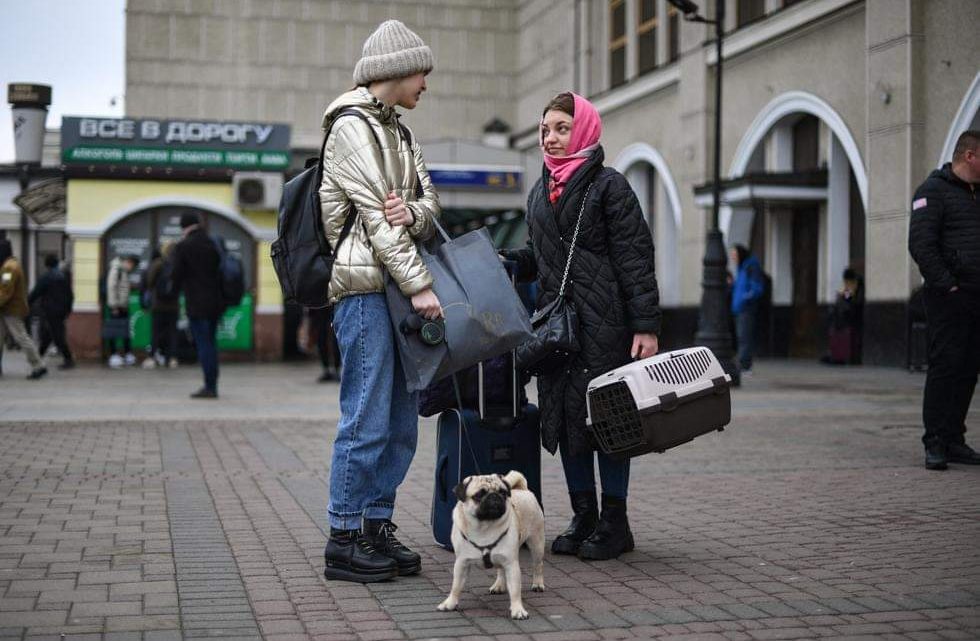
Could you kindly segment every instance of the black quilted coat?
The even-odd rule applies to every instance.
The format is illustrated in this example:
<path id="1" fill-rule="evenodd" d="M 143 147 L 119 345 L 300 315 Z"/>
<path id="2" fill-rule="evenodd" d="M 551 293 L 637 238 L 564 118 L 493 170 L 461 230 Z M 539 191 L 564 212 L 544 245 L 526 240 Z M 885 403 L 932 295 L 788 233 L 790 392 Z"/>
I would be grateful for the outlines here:
<path id="1" fill-rule="evenodd" d="M 980 189 L 961 180 L 952 170 L 951 164 L 947 163 L 940 169 L 934 170 L 914 194 L 909 232 L 909 250 L 918 265 L 927 286 L 945 292 L 954 287 L 980 293 L 980 196 L 976 193 Z"/>
<path id="2" fill-rule="evenodd" d="M 536 279 L 539 287 L 536 307 L 540 308 L 555 298 L 558 294 L 578 214 L 588 186 L 592 184 L 585 207 L 566 290 L 576 305 L 580 321 L 581 351 L 564 372 L 538 378 L 543 446 L 554 455 L 562 430 L 567 430 L 571 452 L 575 454 L 593 450 L 595 446 L 586 426 L 586 390 L 590 379 L 629 362 L 633 335 L 638 332 L 659 334 L 661 319 L 655 269 L 653 240 L 636 197 L 625 177 L 612 168 L 603 167 L 604 152 L 600 148 L 572 177 L 558 202 L 553 205 L 547 198 L 548 171 L 533 187 L 528 197 L 527 220 L 530 235 L 527 249 L 503 251 L 505 256 L 518 262 L 518 275 L 523 280 Z"/>

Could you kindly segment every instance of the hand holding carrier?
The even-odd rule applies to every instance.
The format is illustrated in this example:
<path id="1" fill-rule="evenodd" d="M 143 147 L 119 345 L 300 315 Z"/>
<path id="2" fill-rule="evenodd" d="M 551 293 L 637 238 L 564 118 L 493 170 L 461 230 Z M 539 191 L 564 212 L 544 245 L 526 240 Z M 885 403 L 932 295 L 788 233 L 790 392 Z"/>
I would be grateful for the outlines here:
<path id="1" fill-rule="evenodd" d="M 587 424 L 603 452 L 619 460 L 652 452 L 663 452 L 711 431 L 720 431 L 731 421 L 730 376 L 726 374 L 711 350 L 705 347 L 694 347 L 665 353 L 623 366 L 594 379 L 589 384 L 587 394 L 588 415 Z"/>

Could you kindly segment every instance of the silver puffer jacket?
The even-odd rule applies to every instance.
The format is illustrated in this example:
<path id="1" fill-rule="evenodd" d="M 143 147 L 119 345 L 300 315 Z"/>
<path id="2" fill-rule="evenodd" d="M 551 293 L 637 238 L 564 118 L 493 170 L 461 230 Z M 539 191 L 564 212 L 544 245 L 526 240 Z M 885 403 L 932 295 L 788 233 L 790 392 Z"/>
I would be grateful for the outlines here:
<path id="1" fill-rule="evenodd" d="M 329 291 L 330 302 L 334 303 L 347 296 L 384 291 L 384 274 L 388 272 L 407 297 L 431 287 L 432 279 L 416 248 L 416 240 L 427 240 L 434 232 L 433 220 L 441 211 L 438 198 L 424 164 L 421 151 L 413 136 L 411 147 L 399 130 L 396 111 L 377 100 L 365 88 L 358 88 L 342 95 L 327 108 L 323 120 L 324 130 L 333 124 L 324 152 L 324 175 L 319 191 L 325 234 L 336 255 Z M 389 225 L 384 214 L 384 203 L 390 190 L 404 200 L 416 220 L 410 227 Z M 342 245 L 336 246 L 351 202 L 355 207 L 358 218 Z M 356 116 L 344 115 L 333 122 L 338 112 L 347 107 L 355 107 L 368 117 L 369 123 Z M 420 181 L 424 192 L 421 198 L 416 197 L 416 181 Z M 369 128 L 373 128 L 381 145 L 380 150 Z"/>

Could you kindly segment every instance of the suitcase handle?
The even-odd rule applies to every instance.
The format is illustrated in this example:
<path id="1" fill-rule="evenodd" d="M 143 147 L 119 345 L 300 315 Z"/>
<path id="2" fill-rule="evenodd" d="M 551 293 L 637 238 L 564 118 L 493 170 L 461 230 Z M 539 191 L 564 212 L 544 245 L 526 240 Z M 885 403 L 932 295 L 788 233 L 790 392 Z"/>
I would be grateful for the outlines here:
<path id="1" fill-rule="evenodd" d="M 444 456 L 440 458 L 437 471 L 437 487 L 441 501 L 445 502 L 447 499 L 448 490 L 446 477 L 449 463 L 448 456 Z"/>

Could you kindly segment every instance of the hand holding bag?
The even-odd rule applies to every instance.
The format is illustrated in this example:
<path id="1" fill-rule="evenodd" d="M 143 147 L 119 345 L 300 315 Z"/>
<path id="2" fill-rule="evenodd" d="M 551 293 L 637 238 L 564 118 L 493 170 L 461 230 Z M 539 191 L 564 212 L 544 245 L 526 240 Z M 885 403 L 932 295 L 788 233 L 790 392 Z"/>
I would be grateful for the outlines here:
<path id="1" fill-rule="evenodd" d="M 573 301 L 566 297 L 565 291 L 586 202 L 592 187 L 590 182 L 583 197 L 558 295 L 555 299 L 534 313 L 531 318 L 532 337 L 515 349 L 518 369 L 534 376 L 554 373 L 563 367 L 571 355 L 580 351 L 578 315 Z"/>
<path id="2" fill-rule="evenodd" d="M 444 242 L 430 252 L 423 247 L 419 248 L 420 255 L 433 278 L 433 289 L 443 308 L 445 327 L 444 341 L 436 345 L 428 345 L 419 340 L 418 334 L 409 334 L 402 331 L 402 321 L 414 313 L 410 299 L 404 296 L 389 275 L 386 281 L 386 297 L 397 344 L 409 391 L 422 390 L 433 382 L 481 362 L 509 352 L 532 335 L 527 312 L 515 290 L 485 227 L 467 233 L 457 238 L 451 238 L 434 218 L 433 222 Z"/>

